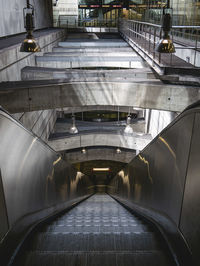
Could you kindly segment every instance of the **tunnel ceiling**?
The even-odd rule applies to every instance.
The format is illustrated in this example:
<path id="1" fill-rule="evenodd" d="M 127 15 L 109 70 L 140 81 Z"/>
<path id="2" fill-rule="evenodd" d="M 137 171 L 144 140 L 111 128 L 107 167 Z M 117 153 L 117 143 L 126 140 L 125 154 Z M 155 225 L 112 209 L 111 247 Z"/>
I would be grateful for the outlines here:
<path id="1" fill-rule="evenodd" d="M 123 168 L 126 166 L 126 163 L 119 162 L 108 160 L 92 160 L 90 161 L 82 162 L 73 164 L 74 167 L 79 171 L 91 177 L 95 175 L 98 176 L 103 179 L 107 177 L 105 176 L 113 177 Z M 93 172 L 93 168 L 96 168 L 94 167 L 103 168 L 109 167 L 111 171 L 107 172 Z"/>

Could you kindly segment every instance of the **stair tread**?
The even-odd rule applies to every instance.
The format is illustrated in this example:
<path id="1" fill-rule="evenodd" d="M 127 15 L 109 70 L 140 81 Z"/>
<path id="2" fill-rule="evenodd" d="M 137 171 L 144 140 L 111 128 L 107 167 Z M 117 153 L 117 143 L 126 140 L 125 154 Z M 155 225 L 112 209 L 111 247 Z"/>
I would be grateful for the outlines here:
<path id="1" fill-rule="evenodd" d="M 65 266 L 63 265 L 72 266 L 88 266 L 92 265 L 99 266 L 105 265 L 103 266 L 142 266 L 146 265 L 153 266 L 167 266 L 171 265 L 169 261 L 163 252 L 157 251 L 148 252 L 144 251 L 138 252 L 120 252 L 116 253 L 110 252 L 101 252 L 79 253 L 73 252 L 69 253 L 63 252 L 40 252 L 37 251 L 33 252 L 27 252 L 22 260 L 17 265 L 24 266 L 22 265 L 34 266 L 38 265 L 49 266 L 53 265 L 60 266 Z"/>

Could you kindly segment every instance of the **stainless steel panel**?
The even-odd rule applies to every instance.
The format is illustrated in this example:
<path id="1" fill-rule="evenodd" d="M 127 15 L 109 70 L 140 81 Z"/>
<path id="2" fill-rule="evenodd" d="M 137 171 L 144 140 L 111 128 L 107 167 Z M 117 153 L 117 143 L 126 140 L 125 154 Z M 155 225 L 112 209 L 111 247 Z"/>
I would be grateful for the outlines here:
<path id="1" fill-rule="evenodd" d="M 56 153 L 35 136 L 26 130 L 18 123 L 4 112 L 0 111 L 0 166 L 2 174 L 2 179 L 7 210 L 10 228 L 24 216 L 53 206 L 62 205 L 67 201 L 74 199 L 83 195 L 87 195 L 92 192 L 91 183 L 87 176 L 86 176 L 72 168 L 71 165 L 61 159 L 60 155 Z"/>
<path id="2" fill-rule="evenodd" d="M 2 182 L 1 171 L 0 172 L 0 218 L 1 216 L 0 221 L 0 239 L 4 238 L 5 232 L 7 232 L 9 227 L 7 215 L 6 205 L 4 195 L 3 186 Z"/>
<path id="3" fill-rule="evenodd" d="M 151 208 L 158 211 L 171 218 L 176 224 L 178 227 L 182 200 L 185 179 L 187 167 L 187 163 L 193 124 L 193 114 L 184 117 L 178 121 L 159 136 L 124 169 L 120 172 L 113 182 L 112 186 L 117 188 L 110 192 L 115 193 L 138 204 Z"/>
<path id="4" fill-rule="evenodd" d="M 185 184 L 185 189 L 183 205 L 180 226 L 180 228 L 188 243 L 192 251 L 198 265 L 199 265 L 200 257 L 199 249 L 200 241 L 200 113 L 197 113 L 195 119 L 195 123 L 193 131 L 193 136 L 191 145 L 191 149 L 188 168 L 186 186 Z"/>
<path id="5" fill-rule="evenodd" d="M 184 113 L 180 116 L 165 130 L 123 170 L 119 172 L 110 185 L 109 192 L 113 195 L 119 196 L 128 202 L 138 204 L 141 208 L 143 206 L 151 211 L 156 212 L 166 217 L 176 224 L 177 228 L 181 231 L 192 253 L 193 258 L 197 265 L 199 265 L 200 255 L 199 251 L 200 239 L 200 157 L 200 109 L 196 107 Z"/>

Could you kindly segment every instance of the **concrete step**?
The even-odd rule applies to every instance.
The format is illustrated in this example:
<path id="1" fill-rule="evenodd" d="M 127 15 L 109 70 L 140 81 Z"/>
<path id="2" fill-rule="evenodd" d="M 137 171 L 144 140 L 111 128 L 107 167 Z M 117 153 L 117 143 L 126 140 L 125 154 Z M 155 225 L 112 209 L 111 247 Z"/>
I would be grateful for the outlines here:
<path id="1" fill-rule="evenodd" d="M 22 76 L 22 80 L 31 80 L 64 79 L 68 79 L 72 81 L 75 80 L 79 81 L 85 79 L 92 80 L 96 80 L 102 78 L 107 79 L 111 81 L 115 81 L 116 79 L 120 80 L 120 79 L 125 81 L 135 79 L 154 79 L 155 81 L 155 76 L 153 72 L 152 72 L 150 68 L 135 69 L 119 70 L 118 69 L 114 70 L 84 70 L 78 69 L 74 70 L 64 69 L 49 68 L 39 67 L 26 67 L 22 69 L 21 76 Z"/>
<path id="2" fill-rule="evenodd" d="M 127 56 L 133 57 L 137 57 L 139 58 L 137 53 L 133 52 L 134 51 L 126 52 L 119 51 L 117 52 L 106 52 L 102 51 L 98 52 L 88 52 L 82 51 L 84 52 L 78 52 L 78 51 L 73 53 L 71 52 L 52 52 L 44 53 L 44 56 L 56 56 L 61 57 L 59 56 L 66 57 L 85 57 L 83 56 L 92 57 L 114 57 L 129 57 Z"/>
<path id="3" fill-rule="evenodd" d="M 141 60 L 142 59 L 138 56 L 126 57 L 119 57 L 115 56 L 109 57 L 101 57 L 85 56 L 75 57 L 49 56 L 37 56 L 36 58 L 36 62 L 37 66 L 44 67 L 66 68 L 72 68 L 93 67 L 99 67 L 130 68 L 142 68 L 146 66 L 145 62 Z"/>
<path id="4" fill-rule="evenodd" d="M 130 56 L 124 56 L 121 58 L 117 56 L 98 56 L 98 54 L 95 56 L 91 55 L 91 56 L 86 55 L 74 56 L 58 56 L 50 55 L 50 54 L 47 56 L 36 56 L 36 61 L 39 62 L 45 61 L 68 62 L 68 61 L 72 62 L 81 61 L 96 62 L 100 61 L 107 62 L 122 62 L 139 61 L 143 61 L 140 56 L 136 55 L 135 56 L 134 53 Z"/>
<path id="5" fill-rule="evenodd" d="M 66 47 L 70 48 L 77 47 L 81 48 L 82 47 L 98 47 L 96 48 L 101 47 L 129 47 L 128 43 L 127 43 L 124 41 L 101 41 L 103 42 L 97 41 L 91 41 L 87 42 L 83 41 L 82 42 L 78 41 L 68 41 L 66 42 L 60 42 L 59 41 L 58 46 L 62 47 Z"/>
<path id="6" fill-rule="evenodd" d="M 67 39 L 64 41 L 62 42 L 77 42 L 81 43 L 79 42 L 83 43 L 81 42 L 87 43 L 91 42 L 98 43 L 102 43 L 106 42 L 104 43 L 115 42 L 119 43 L 126 42 L 121 38 L 115 38 L 111 39 L 113 38 L 105 39 L 107 38 L 97 39 L 99 38 L 95 39 L 84 39 L 84 40 L 83 42 L 83 38 L 70 38 L 72 39 Z"/>
<path id="7" fill-rule="evenodd" d="M 60 47 L 56 47 L 51 50 L 54 52 L 61 52 L 78 53 L 83 52 L 88 53 L 92 52 L 96 53 L 101 52 L 133 52 L 133 49 L 130 47 L 98 47 L 81 47 L 83 48 L 76 47 L 72 48 Z"/>

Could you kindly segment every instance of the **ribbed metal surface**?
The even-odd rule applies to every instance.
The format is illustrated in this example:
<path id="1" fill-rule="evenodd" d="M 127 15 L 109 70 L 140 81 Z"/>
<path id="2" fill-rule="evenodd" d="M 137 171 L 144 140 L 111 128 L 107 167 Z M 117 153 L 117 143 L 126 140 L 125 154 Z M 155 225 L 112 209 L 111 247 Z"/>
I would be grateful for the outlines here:
<path id="1" fill-rule="evenodd" d="M 157 234 L 150 229 L 153 229 L 142 222 L 138 217 L 134 216 L 110 197 L 105 194 L 96 194 L 73 209 L 64 215 L 58 218 L 40 229 L 26 246 L 26 249 L 15 265 L 27 265 L 31 266 L 36 265 L 82 265 L 86 266 L 93 265 L 113 266 L 134 265 L 138 266 L 147 265 L 160 265 L 165 266 L 173 265 L 165 252 L 165 247 Z"/>

